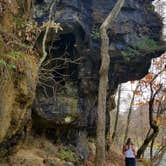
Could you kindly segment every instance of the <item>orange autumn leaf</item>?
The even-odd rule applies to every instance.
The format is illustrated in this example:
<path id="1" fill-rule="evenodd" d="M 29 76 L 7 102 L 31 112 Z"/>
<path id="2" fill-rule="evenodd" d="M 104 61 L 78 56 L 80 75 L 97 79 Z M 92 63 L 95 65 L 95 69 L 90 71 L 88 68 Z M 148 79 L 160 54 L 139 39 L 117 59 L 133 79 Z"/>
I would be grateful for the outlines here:
<path id="1" fill-rule="evenodd" d="M 133 92 L 135 95 L 140 95 L 140 91 L 137 90 Z"/>
<path id="2" fill-rule="evenodd" d="M 154 102 L 156 103 L 158 103 L 162 100 L 158 99 L 155 99 Z"/>
<path id="3" fill-rule="evenodd" d="M 148 80 L 154 79 L 153 78 L 154 75 L 151 73 L 148 74 L 144 77 Z"/>
<path id="4" fill-rule="evenodd" d="M 157 125 L 161 124 L 161 118 L 159 117 L 155 118 L 154 120 Z"/>
<path id="5" fill-rule="evenodd" d="M 25 70 L 24 65 L 21 63 L 20 62 L 17 66 L 17 68 L 18 72 L 23 73 Z"/>
<path id="6" fill-rule="evenodd" d="M 137 103 L 137 105 L 142 106 L 146 105 L 148 103 L 144 102 L 141 101 Z"/>

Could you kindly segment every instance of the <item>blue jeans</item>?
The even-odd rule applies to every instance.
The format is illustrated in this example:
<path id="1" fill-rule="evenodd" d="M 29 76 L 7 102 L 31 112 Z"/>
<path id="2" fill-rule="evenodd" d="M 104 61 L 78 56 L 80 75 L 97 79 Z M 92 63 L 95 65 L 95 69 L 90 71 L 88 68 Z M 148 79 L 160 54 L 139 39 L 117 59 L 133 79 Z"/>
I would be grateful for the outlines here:
<path id="1" fill-rule="evenodd" d="M 135 158 L 125 158 L 125 165 L 128 166 L 136 166 L 136 162 Z"/>

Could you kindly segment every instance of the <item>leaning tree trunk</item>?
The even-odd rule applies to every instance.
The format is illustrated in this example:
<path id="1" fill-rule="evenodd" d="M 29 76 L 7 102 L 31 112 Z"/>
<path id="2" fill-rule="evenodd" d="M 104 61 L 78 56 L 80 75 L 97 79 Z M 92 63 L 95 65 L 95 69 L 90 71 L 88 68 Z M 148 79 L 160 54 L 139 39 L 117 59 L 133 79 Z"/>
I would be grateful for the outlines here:
<path id="1" fill-rule="evenodd" d="M 149 124 L 152 130 L 153 130 L 152 133 L 147 136 L 144 141 L 142 145 L 139 149 L 137 153 L 137 158 L 141 158 L 141 155 L 144 154 L 144 153 L 148 146 L 150 142 L 154 140 L 158 135 L 159 131 L 159 127 L 157 123 L 154 121 L 153 114 L 154 110 L 153 109 L 154 105 L 154 101 L 157 94 L 158 94 L 162 87 L 162 85 L 160 85 L 160 86 L 155 92 L 155 93 L 153 92 L 152 85 L 153 82 L 157 77 L 162 71 L 161 70 L 158 74 L 158 75 L 156 75 L 150 83 L 151 94 L 149 104 L 148 102 L 149 106 Z"/>
<path id="2" fill-rule="evenodd" d="M 154 157 L 152 161 L 153 162 L 153 166 L 159 166 L 166 152 L 166 145 L 164 145 Z"/>
<path id="3" fill-rule="evenodd" d="M 153 130 L 153 131 L 144 141 L 142 145 L 137 152 L 137 158 L 141 158 L 141 156 L 145 151 L 147 147 L 152 140 L 156 138 L 159 132 L 159 128 L 157 125 Z"/>
<path id="4" fill-rule="evenodd" d="M 153 130 L 151 134 L 148 134 L 144 141 L 142 145 L 139 149 L 137 153 L 137 158 L 141 158 L 141 155 L 144 154 L 144 153 L 148 146 L 150 142 L 154 140 L 157 136 L 159 132 L 159 127 L 155 122 L 153 119 L 153 107 L 154 97 L 149 103 L 149 123 L 152 130 Z"/>
<path id="5" fill-rule="evenodd" d="M 118 97 L 117 106 L 116 117 L 115 121 L 114 128 L 112 136 L 112 142 L 113 144 L 116 136 L 116 135 L 118 123 L 120 109 L 120 105 L 121 93 L 121 83 L 119 86 L 118 93 Z"/>
<path id="6" fill-rule="evenodd" d="M 106 116 L 105 118 L 106 110 L 106 98 L 107 94 L 108 74 L 110 61 L 109 52 L 109 38 L 107 34 L 107 31 L 110 27 L 118 14 L 120 11 L 124 3 L 124 0 L 118 0 L 110 14 L 108 16 L 103 23 L 100 28 L 101 38 L 101 59 L 102 59 L 101 63 L 100 72 L 99 71 L 100 76 L 99 81 L 98 100 L 98 109 L 97 116 L 98 114 L 97 121 L 97 131 L 96 150 L 96 166 L 103 166 L 105 162 L 105 122 Z"/>
<path id="7" fill-rule="evenodd" d="M 138 83 L 133 93 L 132 98 L 130 103 L 129 112 L 128 113 L 126 126 L 124 138 L 123 144 L 125 144 L 126 141 L 128 136 L 130 122 L 131 118 L 132 108 L 135 97 L 135 93 L 138 89 L 139 85 L 139 83 Z"/>

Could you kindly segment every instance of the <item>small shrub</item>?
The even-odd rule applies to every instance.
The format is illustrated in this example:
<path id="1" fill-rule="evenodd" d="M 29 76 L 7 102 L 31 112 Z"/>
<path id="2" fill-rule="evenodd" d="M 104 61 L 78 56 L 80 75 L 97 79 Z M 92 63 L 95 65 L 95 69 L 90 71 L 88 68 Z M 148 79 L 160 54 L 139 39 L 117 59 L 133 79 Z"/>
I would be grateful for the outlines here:
<path id="1" fill-rule="evenodd" d="M 138 40 L 131 46 L 126 48 L 126 50 L 122 51 L 122 54 L 125 60 L 129 61 L 130 59 L 130 58 L 144 54 L 152 53 L 154 51 L 160 48 L 160 47 L 155 40 L 148 38 L 150 37 L 145 36 L 144 37 Z"/>
<path id="2" fill-rule="evenodd" d="M 132 57 L 140 55 L 140 52 L 137 50 L 130 47 L 129 47 L 124 51 L 122 51 L 122 54 L 125 60 L 128 60 Z"/>
<path id="3" fill-rule="evenodd" d="M 77 158 L 75 154 L 73 154 L 75 153 L 69 150 L 62 150 L 58 152 L 57 155 L 58 157 L 66 161 L 70 161 L 74 163 L 77 162 Z"/>
<path id="4" fill-rule="evenodd" d="M 7 66 L 7 64 L 5 60 L 1 59 L 0 60 L 0 66 Z"/>
<path id="5" fill-rule="evenodd" d="M 8 68 L 10 70 L 16 70 L 16 68 L 17 68 L 15 64 L 9 63 L 7 63 L 4 59 L 0 59 L 0 67 L 3 67 L 1 66 Z"/>
<path id="6" fill-rule="evenodd" d="M 148 52 L 151 52 L 157 49 L 158 48 L 160 47 L 157 45 L 156 41 L 153 41 L 155 40 L 148 38 L 150 37 L 145 36 L 144 37 L 137 41 L 135 42 L 137 43 L 134 43 L 133 47 L 136 49 Z"/>
<path id="7" fill-rule="evenodd" d="M 93 39 L 97 40 L 100 39 L 100 29 L 96 27 L 94 28 L 93 29 L 91 33 L 92 40 Z"/>

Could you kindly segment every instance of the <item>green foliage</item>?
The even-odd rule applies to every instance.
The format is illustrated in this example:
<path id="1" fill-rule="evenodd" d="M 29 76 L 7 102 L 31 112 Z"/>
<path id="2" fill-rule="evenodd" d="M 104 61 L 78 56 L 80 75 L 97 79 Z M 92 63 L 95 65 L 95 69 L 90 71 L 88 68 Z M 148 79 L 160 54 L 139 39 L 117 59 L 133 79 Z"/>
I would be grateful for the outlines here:
<path id="1" fill-rule="evenodd" d="M 6 67 L 10 70 L 15 70 L 16 69 L 16 65 L 14 64 L 7 63 L 4 59 L 0 59 L 0 68 L 1 66 Z"/>
<path id="2" fill-rule="evenodd" d="M 152 53 L 154 51 L 160 48 L 160 47 L 157 43 L 157 42 L 152 39 L 148 38 L 150 37 L 145 36 L 144 37 L 136 41 L 131 47 L 127 47 L 127 49 L 123 51 L 122 50 L 122 54 L 125 60 L 129 61 L 130 59 L 130 58 L 144 54 Z"/>
<path id="3" fill-rule="evenodd" d="M 7 64 L 5 60 L 1 59 L 0 60 L 0 66 L 7 66 Z"/>
<path id="4" fill-rule="evenodd" d="M 62 149 L 64 150 L 59 151 L 57 154 L 58 157 L 66 161 L 70 161 L 74 163 L 77 162 L 77 158 L 75 154 L 75 153 L 70 150 L 66 150 Z"/>
<path id="5" fill-rule="evenodd" d="M 11 70 L 16 70 L 16 68 L 17 68 L 15 64 L 8 64 L 7 67 Z"/>
<path id="6" fill-rule="evenodd" d="M 9 57 L 15 60 L 22 57 L 23 56 L 23 52 L 19 51 L 15 51 L 13 50 L 9 52 L 8 55 Z"/>
<path id="7" fill-rule="evenodd" d="M 151 4 L 146 4 L 146 6 L 145 6 L 147 10 L 154 11 L 155 10 L 155 6 Z"/>
<path id="8" fill-rule="evenodd" d="M 0 58 L 0 67 L 5 67 L 10 70 L 14 70 L 15 71 L 17 67 L 15 63 L 16 63 L 17 60 L 23 56 L 23 52 L 19 51 L 16 51 L 12 50 L 13 51 L 8 52 L 6 56 L 2 58 Z"/>
<path id="9" fill-rule="evenodd" d="M 93 29 L 91 33 L 91 37 L 96 40 L 100 39 L 100 29 L 96 27 L 94 28 Z"/>
<path id="10" fill-rule="evenodd" d="M 157 45 L 156 41 L 153 41 L 155 40 L 148 38 L 150 37 L 144 36 L 144 37 L 137 41 L 136 42 L 133 46 L 135 49 L 146 51 L 148 53 L 153 51 L 157 49 L 158 48 L 160 47 Z"/>
<path id="11" fill-rule="evenodd" d="M 125 60 L 127 60 L 127 61 L 131 59 L 129 58 L 140 55 L 140 52 L 137 50 L 130 47 L 129 47 L 124 51 L 122 51 L 122 54 Z"/>
<path id="12" fill-rule="evenodd" d="M 22 16 L 13 16 L 13 21 L 15 24 L 15 28 L 17 29 L 21 29 L 25 28 L 26 24 L 25 25 L 25 20 L 26 19 L 22 18 Z"/>

